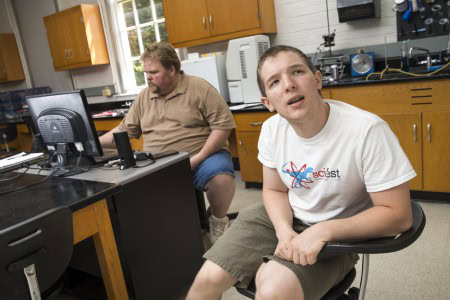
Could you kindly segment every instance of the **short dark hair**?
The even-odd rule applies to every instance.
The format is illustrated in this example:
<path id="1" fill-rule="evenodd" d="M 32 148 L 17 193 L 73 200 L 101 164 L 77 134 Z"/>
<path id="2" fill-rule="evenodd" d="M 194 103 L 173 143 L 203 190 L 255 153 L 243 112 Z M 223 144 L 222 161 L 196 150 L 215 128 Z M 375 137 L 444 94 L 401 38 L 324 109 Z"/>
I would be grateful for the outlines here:
<path id="1" fill-rule="evenodd" d="M 316 69 L 312 63 L 306 55 L 300 50 L 294 47 L 285 45 L 278 45 L 270 48 L 265 51 L 260 58 L 258 63 L 257 70 L 257 82 L 262 96 L 267 97 L 265 89 L 264 84 L 261 77 L 261 69 L 263 65 L 267 60 L 267 59 L 272 58 L 276 56 L 281 52 L 292 52 L 296 54 L 301 58 L 302 58 L 310 70 L 314 73 L 316 72 Z"/>
<path id="2" fill-rule="evenodd" d="M 165 69 L 169 69 L 172 65 L 178 73 L 181 67 L 181 63 L 174 48 L 170 43 L 164 42 L 155 42 L 147 47 L 144 53 L 142 54 L 141 59 L 143 61 L 146 59 L 154 59 L 158 60 Z"/>

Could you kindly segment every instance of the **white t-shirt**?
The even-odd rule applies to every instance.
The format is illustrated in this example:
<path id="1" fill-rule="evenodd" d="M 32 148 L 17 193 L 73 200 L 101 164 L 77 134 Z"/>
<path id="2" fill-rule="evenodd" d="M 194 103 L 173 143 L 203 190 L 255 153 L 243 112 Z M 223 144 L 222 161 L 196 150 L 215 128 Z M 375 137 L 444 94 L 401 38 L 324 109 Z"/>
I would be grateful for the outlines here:
<path id="1" fill-rule="evenodd" d="M 350 217 L 374 205 L 368 193 L 386 190 L 411 180 L 416 174 L 400 146 L 397 138 L 386 123 L 378 116 L 345 103 L 333 100 L 325 100 L 330 106 L 329 118 L 320 132 L 312 138 L 304 139 L 297 135 L 286 119 L 277 114 L 264 122 L 258 144 L 259 153 L 258 158 L 263 165 L 276 169 L 285 185 L 289 188 L 288 197 L 295 217 L 308 224 L 312 224 L 331 219 Z"/>

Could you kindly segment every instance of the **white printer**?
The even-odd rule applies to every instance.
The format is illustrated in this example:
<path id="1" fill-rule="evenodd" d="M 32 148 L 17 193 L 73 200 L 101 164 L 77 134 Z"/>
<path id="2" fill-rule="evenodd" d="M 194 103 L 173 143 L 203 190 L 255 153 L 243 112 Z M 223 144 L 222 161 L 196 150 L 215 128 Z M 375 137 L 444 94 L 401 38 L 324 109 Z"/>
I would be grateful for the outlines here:
<path id="1" fill-rule="evenodd" d="M 225 55 L 216 55 L 212 56 L 199 58 L 183 61 L 181 63 L 181 68 L 186 74 L 200 77 L 208 81 L 222 96 L 229 103 L 229 97 L 227 85 L 227 79 L 225 67 Z"/>
<path id="2" fill-rule="evenodd" d="M 226 70 L 228 82 L 228 86 L 230 101 L 232 103 L 251 103 L 260 102 L 260 94 L 257 82 L 257 76 L 256 74 L 258 61 L 263 52 L 269 48 L 270 44 L 268 36 L 262 35 L 257 35 L 248 37 L 231 40 L 229 41 L 226 60 Z"/>

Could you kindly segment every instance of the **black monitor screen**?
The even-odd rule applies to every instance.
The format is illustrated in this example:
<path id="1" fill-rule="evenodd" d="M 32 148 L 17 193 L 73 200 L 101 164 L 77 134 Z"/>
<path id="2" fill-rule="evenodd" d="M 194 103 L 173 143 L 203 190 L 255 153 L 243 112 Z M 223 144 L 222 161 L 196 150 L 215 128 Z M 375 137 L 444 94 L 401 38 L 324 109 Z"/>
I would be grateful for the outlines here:
<path id="1" fill-rule="evenodd" d="M 52 152 L 56 151 L 59 146 L 69 147 L 71 151 L 80 152 L 85 156 L 91 157 L 103 155 L 98 137 L 91 115 L 89 111 L 86 97 L 83 90 L 76 90 L 76 91 L 29 96 L 26 99 L 34 126 L 38 131 L 48 151 Z"/>

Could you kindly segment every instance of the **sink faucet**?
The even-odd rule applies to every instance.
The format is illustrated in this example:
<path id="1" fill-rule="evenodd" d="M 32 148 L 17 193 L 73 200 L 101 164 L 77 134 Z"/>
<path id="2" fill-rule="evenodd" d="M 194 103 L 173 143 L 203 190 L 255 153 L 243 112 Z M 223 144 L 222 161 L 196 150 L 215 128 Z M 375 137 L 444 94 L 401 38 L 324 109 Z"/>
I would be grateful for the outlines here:
<path id="1" fill-rule="evenodd" d="M 422 51 L 427 53 L 427 69 L 430 68 L 432 64 L 431 59 L 431 54 L 429 50 L 424 48 L 418 47 L 411 47 L 409 50 L 409 57 L 410 59 L 413 58 L 413 51 L 415 50 Z"/>

